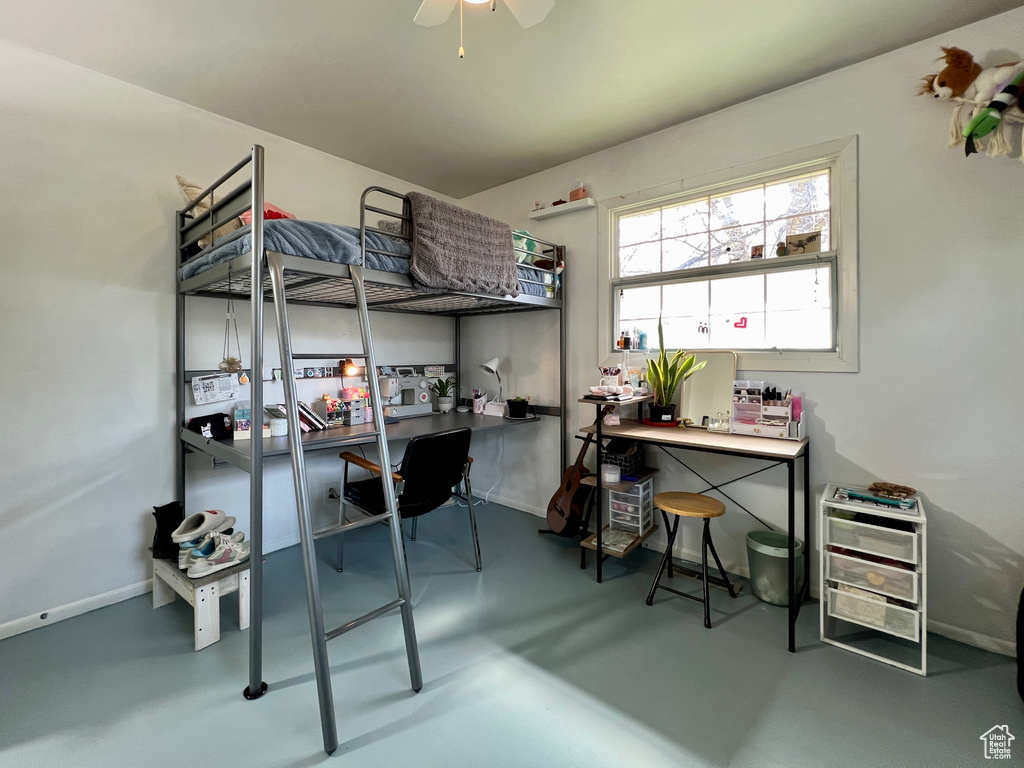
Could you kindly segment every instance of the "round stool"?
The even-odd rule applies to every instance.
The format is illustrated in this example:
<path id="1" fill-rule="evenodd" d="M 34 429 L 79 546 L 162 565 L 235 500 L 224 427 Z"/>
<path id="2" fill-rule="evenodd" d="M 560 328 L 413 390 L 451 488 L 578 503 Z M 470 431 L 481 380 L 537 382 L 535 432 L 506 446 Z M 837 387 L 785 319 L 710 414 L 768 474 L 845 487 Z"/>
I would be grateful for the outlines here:
<path id="1" fill-rule="evenodd" d="M 711 539 L 709 526 L 710 520 L 725 514 L 725 506 L 721 501 L 705 495 L 683 492 L 665 492 L 654 495 L 654 505 L 661 512 L 668 539 L 665 551 L 654 582 L 646 599 L 646 604 L 651 607 L 657 588 L 704 604 L 704 626 L 711 629 L 709 595 L 709 585 L 714 584 L 726 588 L 733 599 L 737 594 L 724 569 Z M 672 552 L 678 529 L 679 521 L 683 517 L 703 519 L 702 550 L 702 573 L 676 566 L 675 570 L 685 575 L 699 579 L 703 582 L 703 599 L 679 591 L 660 583 L 662 574 L 666 572 L 669 579 L 673 577 Z M 709 577 L 707 555 L 709 548 L 722 578 Z M 674 523 L 669 524 L 668 514 L 675 515 Z"/>

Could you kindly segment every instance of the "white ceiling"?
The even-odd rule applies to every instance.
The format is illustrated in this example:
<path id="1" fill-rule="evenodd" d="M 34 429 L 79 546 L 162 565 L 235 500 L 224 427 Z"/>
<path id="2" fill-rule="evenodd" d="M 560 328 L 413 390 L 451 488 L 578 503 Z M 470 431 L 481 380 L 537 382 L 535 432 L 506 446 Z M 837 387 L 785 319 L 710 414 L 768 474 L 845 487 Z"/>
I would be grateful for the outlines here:
<path id="1" fill-rule="evenodd" d="M 559 0 L 545 22 L 522 30 L 501 2 L 493 14 L 486 5 L 465 5 L 465 60 L 458 60 L 458 11 L 443 25 L 429 29 L 412 24 L 420 0 L 20 0 L 0 0 L 0 37 L 459 198 L 1019 6 L 1018 0 Z"/>

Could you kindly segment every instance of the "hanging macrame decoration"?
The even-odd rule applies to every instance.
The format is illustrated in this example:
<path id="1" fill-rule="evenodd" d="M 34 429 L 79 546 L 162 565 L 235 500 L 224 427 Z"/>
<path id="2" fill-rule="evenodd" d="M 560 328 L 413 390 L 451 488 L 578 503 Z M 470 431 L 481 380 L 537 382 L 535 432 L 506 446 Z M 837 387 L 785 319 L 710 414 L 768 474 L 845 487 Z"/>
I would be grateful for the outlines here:
<path id="1" fill-rule="evenodd" d="M 228 296 L 226 313 L 223 352 L 223 358 L 218 367 L 222 372 L 235 373 L 243 372 L 238 381 L 243 384 L 248 383 L 248 378 L 242 370 L 243 366 L 241 358 L 240 344 L 238 334 L 236 315 L 231 288 L 231 277 L 229 271 L 228 280 Z M 236 350 L 236 355 L 230 355 L 230 340 L 232 329 L 234 334 Z"/>
<path id="2" fill-rule="evenodd" d="M 943 49 L 940 59 L 947 65 L 938 73 L 923 77 L 919 95 L 929 95 L 936 99 L 953 101 L 955 105 L 950 124 L 950 148 L 964 143 L 966 156 L 982 150 L 989 156 L 1003 156 L 1012 154 L 1011 136 L 1012 126 L 1024 123 L 1024 91 L 1021 87 L 1024 62 L 1010 62 L 987 68 L 978 64 L 969 52 L 955 47 Z M 1021 157 L 1024 162 L 1024 146 Z"/>

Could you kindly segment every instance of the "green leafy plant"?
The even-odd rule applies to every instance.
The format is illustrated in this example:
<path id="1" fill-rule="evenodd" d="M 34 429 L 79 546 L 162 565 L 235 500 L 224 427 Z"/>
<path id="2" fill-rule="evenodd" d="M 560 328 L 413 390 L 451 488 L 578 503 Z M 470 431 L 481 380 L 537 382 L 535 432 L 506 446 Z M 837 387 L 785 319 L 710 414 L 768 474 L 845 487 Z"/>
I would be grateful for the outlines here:
<path id="1" fill-rule="evenodd" d="M 528 402 L 529 398 L 527 397 L 525 398 L 520 396 L 515 397 L 510 398 L 511 403 L 512 402 Z"/>
<path id="2" fill-rule="evenodd" d="M 454 377 L 446 377 L 448 378 L 438 380 L 428 385 L 428 389 L 438 397 L 452 397 L 455 382 Z"/>
<path id="3" fill-rule="evenodd" d="M 662 320 L 659 315 L 658 333 L 660 354 L 657 359 L 649 359 L 648 364 L 648 381 L 654 395 L 656 406 L 665 407 L 672 405 L 672 400 L 680 383 L 705 367 L 707 360 L 695 364 L 695 354 L 684 355 L 683 350 L 677 350 L 671 358 L 667 357 L 663 334 Z"/>

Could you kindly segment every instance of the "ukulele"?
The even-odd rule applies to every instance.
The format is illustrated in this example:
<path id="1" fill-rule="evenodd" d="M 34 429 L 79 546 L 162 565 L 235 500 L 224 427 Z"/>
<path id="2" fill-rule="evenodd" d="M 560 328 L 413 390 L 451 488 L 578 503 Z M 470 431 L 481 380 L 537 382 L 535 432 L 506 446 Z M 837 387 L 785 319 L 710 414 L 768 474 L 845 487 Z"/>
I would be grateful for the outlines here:
<path id="1" fill-rule="evenodd" d="M 561 486 L 552 497 L 547 508 L 546 518 L 549 527 L 555 534 L 567 537 L 576 535 L 583 518 L 583 506 L 590 489 L 584 489 L 584 493 L 580 494 L 582 477 L 589 472 L 583 465 L 587 450 L 594 439 L 594 434 L 587 434 L 576 462 L 567 468 L 563 476 Z M 607 405 L 601 412 L 600 419 L 612 411 L 615 406 Z"/>

